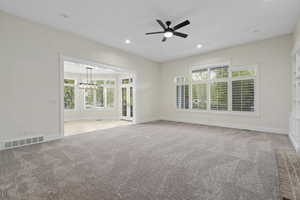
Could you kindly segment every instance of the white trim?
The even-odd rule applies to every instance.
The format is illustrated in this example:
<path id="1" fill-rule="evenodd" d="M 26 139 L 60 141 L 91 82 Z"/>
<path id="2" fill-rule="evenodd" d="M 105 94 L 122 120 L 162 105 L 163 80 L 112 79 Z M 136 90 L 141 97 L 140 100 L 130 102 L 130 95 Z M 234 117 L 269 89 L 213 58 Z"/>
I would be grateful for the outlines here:
<path id="1" fill-rule="evenodd" d="M 70 117 L 64 120 L 64 122 L 74 121 L 87 120 L 119 120 L 119 117 L 117 116 L 113 117 Z"/>
<path id="2" fill-rule="evenodd" d="M 60 102 L 58 103 L 60 115 L 58 116 L 59 122 L 59 128 L 60 132 L 59 133 L 59 137 L 64 137 L 64 58 L 62 54 L 59 54 L 59 70 L 58 68 L 59 75 L 58 73 L 59 81 L 59 89 L 58 87 L 59 95 L 59 100 Z"/>
<path id="3" fill-rule="evenodd" d="M 288 135 L 289 139 L 291 142 L 296 151 L 296 152 L 300 152 L 300 144 L 297 144 L 296 139 L 294 138 L 292 133 L 289 133 Z"/>
<path id="4" fill-rule="evenodd" d="M 259 117 L 259 114 L 255 112 L 251 112 L 243 111 L 245 112 L 235 111 L 225 111 L 219 110 L 221 111 L 213 110 L 209 110 L 193 109 L 180 109 L 176 108 L 175 110 L 178 112 L 191 112 L 207 114 L 215 114 L 232 115 L 248 116 L 251 117 Z"/>
<path id="5" fill-rule="evenodd" d="M 170 121 L 187 123 L 192 124 L 197 124 L 202 125 L 213 126 L 229 128 L 240 129 L 244 129 L 249 130 L 262 132 L 279 134 L 283 135 L 287 135 L 288 134 L 288 130 L 284 129 L 271 128 L 267 127 L 258 127 L 246 125 L 244 124 L 234 125 L 231 123 L 225 123 L 202 121 L 201 122 L 195 121 L 182 120 L 172 119 L 169 117 L 161 117 L 161 120 Z"/>
<path id="6" fill-rule="evenodd" d="M 135 124 L 136 122 L 136 86 L 136 81 L 135 74 L 127 74 L 129 75 L 120 76 L 119 79 L 119 106 L 120 110 L 119 111 L 120 115 L 120 119 L 123 120 L 129 120 L 134 122 Z M 122 92 L 122 88 L 127 88 L 129 92 L 129 96 L 130 94 L 130 89 L 132 86 L 133 94 L 133 103 L 132 101 L 133 107 L 133 117 L 130 117 L 130 113 L 128 114 L 127 112 L 127 117 L 123 116 L 122 107 L 122 96 L 123 98 Z M 131 82 L 127 84 L 123 84 L 121 81 L 125 79 L 132 79 L 132 82 Z M 130 112 L 130 109 L 129 110 Z"/>

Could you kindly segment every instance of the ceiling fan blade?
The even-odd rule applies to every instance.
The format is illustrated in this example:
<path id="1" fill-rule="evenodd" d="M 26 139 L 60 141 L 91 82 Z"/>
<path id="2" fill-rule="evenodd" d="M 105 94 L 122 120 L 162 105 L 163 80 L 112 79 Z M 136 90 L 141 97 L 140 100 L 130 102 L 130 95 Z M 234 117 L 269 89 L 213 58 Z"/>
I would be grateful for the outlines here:
<path id="1" fill-rule="evenodd" d="M 166 37 L 163 37 L 162 42 L 164 42 L 168 39 Z"/>
<path id="2" fill-rule="evenodd" d="M 178 24 L 172 28 L 175 30 L 179 29 L 185 26 L 190 24 L 190 22 L 191 21 L 187 20 L 183 22 L 179 24 Z"/>
<path id="3" fill-rule="evenodd" d="M 166 29 L 166 28 L 164 24 L 161 20 L 158 19 L 156 20 L 165 31 Z"/>
<path id="4" fill-rule="evenodd" d="M 159 31 L 161 32 L 152 32 L 146 33 L 146 35 L 157 34 L 164 33 L 164 31 Z"/>
<path id="5" fill-rule="evenodd" d="M 187 34 L 178 32 L 173 32 L 173 34 L 180 37 L 186 38 L 189 36 Z"/>

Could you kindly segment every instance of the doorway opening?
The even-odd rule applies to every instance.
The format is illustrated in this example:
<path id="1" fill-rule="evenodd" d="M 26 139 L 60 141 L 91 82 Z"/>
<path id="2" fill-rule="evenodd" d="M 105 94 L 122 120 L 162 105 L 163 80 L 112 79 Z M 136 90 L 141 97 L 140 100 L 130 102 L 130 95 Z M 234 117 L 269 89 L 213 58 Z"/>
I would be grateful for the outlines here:
<path id="1" fill-rule="evenodd" d="M 62 61 L 61 92 L 61 131 L 63 136 L 67 136 L 85 133 L 127 125 L 135 124 L 135 72 L 127 71 L 117 67 L 96 63 L 76 59 L 63 57 Z"/>

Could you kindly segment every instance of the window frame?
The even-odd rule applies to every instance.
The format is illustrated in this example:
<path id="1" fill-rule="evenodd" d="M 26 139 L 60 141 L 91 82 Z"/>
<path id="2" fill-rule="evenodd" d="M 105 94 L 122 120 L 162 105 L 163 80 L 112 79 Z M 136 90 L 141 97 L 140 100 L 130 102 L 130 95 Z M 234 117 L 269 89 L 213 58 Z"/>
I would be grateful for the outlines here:
<path id="1" fill-rule="evenodd" d="M 96 107 L 97 103 L 96 89 L 93 90 L 93 104 L 91 108 L 87 108 L 86 104 L 86 100 L 85 96 L 86 92 L 84 88 L 83 95 L 83 106 L 85 111 L 102 110 L 111 110 L 116 109 L 116 91 L 117 85 L 116 79 L 112 79 L 114 78 L 110 79 L 96 79 L 94 80 L 95 82 L 100 81 L 104 81 L 104 84 L 101 84 L 101 87 L 103 87 L 103 94 L 104 106 L 102 107 L 97 106 Z M 113 107 L 108 107 L 107 104 L 107 88 L 113 88 L 114 90 L 113 94 L 114 98 L 114 100 L 112 106 Z M 109 84 L 105 83 L 108 81 L 114 81 L 114 84 Z"/>
<path id="2" fill-rule="evenodd" d="M 201 113 L 218 114 L 227 114 L 247 116 L 251 116 L 258 117 L 260 113 L 259 98 L 259 87 L 259 70 L 258 65 L 232 65 L 228 62 L 222 62 L 224 63 L 211 64 L 197 65 L 190 67 L 189 73 L 189 77 L 192 77 L 192 71 L 204 69 L 208 69 L 208 80 L 200 80 L 194 81 L 192 78 L 190 82 L 189 97 L 190 97 L 189 104 L 189 109 L 183 109 L 177 108 L 176 103 L 175 105 L 176 111 L 191 112 Z M 241 80 L 246 80 L 249 79 L 254 79 L 254 112 L 244 111 L 232 111 L 232 81 Z M 210 87 L 212 82 L 227 82 L 228 86 L 227 90 L 228 98 L 228 110 L 225 111 L 211 110 L 211 96 Z M 207 109 L 192 109 L 192 91 L 193 85 L 200 83 L 207 83 Z M 210 68 L 220 67 L 222 66 L 228 66 L 228 78 L 210 79 Z M 232 77 L 232 71 L 241 71 L 244 70 L 255 70 L 256 76 L 246 76 Z M 175 92 L 177 85 L 175 82 Z M 175 79 L 178 77 L 183 77 L 181 76 L 176 76 Z M 175 101 L 176 99 L 176 93 L 175 95 Z"/>

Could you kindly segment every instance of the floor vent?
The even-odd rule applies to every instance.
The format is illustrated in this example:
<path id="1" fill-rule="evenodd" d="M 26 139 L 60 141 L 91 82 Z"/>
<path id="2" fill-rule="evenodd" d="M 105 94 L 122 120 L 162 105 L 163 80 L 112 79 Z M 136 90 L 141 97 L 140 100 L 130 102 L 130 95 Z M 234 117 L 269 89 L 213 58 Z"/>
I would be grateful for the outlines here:
<path id="1" fill-rule="evenodd" d="M 44 136 L 38 136 L 40 137 L 35 137 L 23 139 L 18 140 L 8 141 L 4 142 L 4 148 L 6 149 L 18 147 L 26 145 L 34 144 L 39 143 L 44 141 Z"/>

